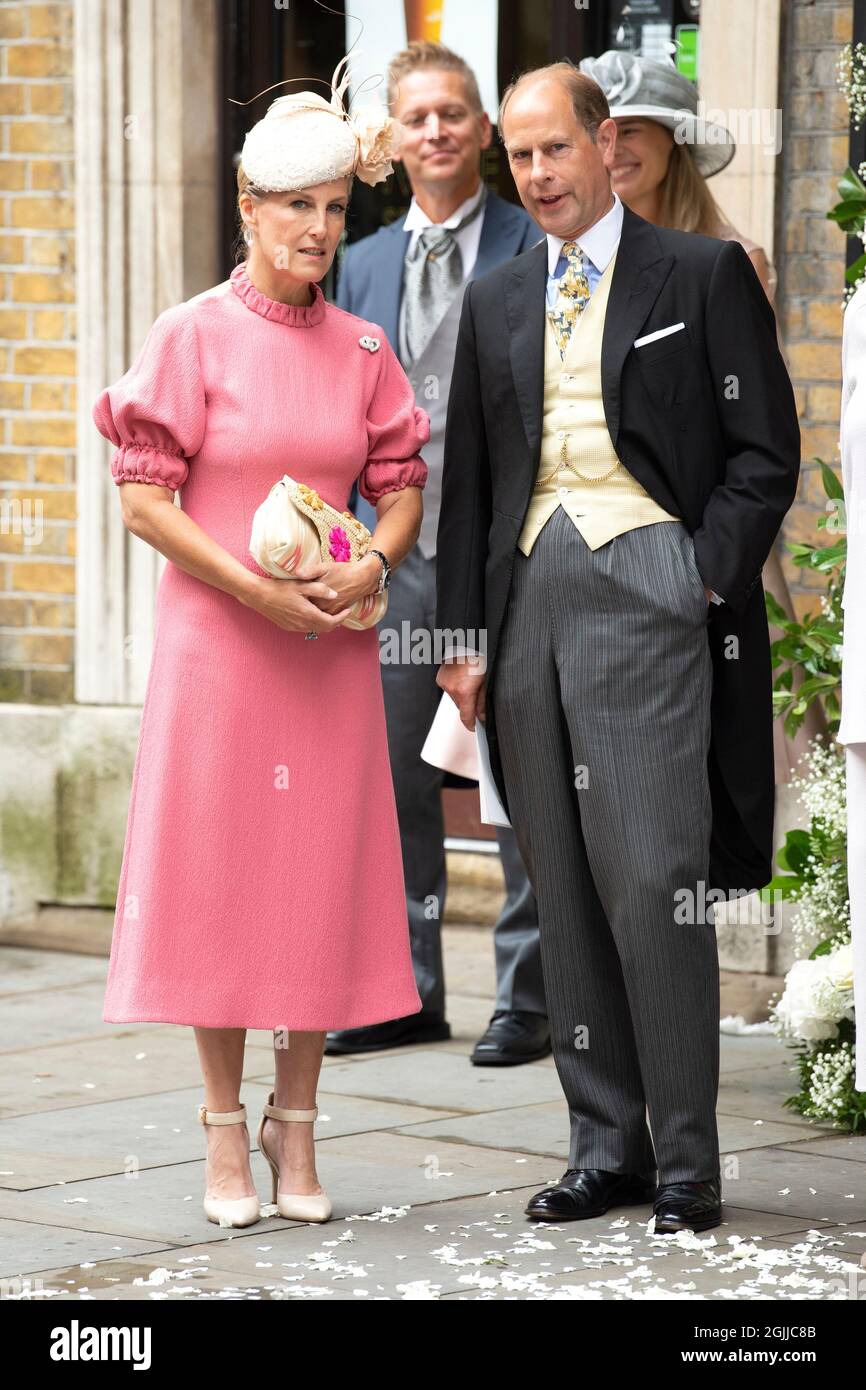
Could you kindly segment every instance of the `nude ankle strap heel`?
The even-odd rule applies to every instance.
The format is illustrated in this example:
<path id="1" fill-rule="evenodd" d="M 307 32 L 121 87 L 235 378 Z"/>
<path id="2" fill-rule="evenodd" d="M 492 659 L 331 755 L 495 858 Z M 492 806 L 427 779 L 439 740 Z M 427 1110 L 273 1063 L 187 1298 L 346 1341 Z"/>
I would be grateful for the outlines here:
<path id="1" fill-rule="evenodd" d="M 216 1198 L 205 1195 L 203 1205 L 208 1219 L 222 1226 L 235 1227 L 245 1227 L 260 1220 L 260 1203 L 258 1194 L 253 1195 L 235 1199 Z M 238 1111 L 227 1112 L 209 1111 L 203 1103 L 198 1108 L 197 1117 L 202 1125 L 224 1125 L 246 1123 L 246 1108 L 243 1104 Z"/>
<path id="2" fill-rule="evenodd" d="M 314 1123 L 318 1113 L 318 1106 L 311 1109 L 289 1109 L 277 1107 L 273 1104 L 275 1092 L 271 1092 L 264 1106 L 258 1132 L 258 1147 L 268 1163 L 272 1173 L 272 1200 L 282 1217 L 305 1222 L 325 1222 L 330 1218 L 332 1210 L 330 1201 L 325 1193 L 313 1195 L 283 1193 L 278 1190 L 279 1176 L 279 1165 L 268 1152 L 263 1143 L 264 1124 L 267 1118 L 290 1122 L 301 1122 Z"/>

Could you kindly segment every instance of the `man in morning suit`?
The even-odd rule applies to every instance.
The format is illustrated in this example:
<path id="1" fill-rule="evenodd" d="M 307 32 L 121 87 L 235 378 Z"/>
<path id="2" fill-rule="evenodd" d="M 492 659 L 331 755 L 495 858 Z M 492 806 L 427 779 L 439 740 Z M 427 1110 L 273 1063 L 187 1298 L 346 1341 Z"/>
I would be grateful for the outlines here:
<path id="1" fill-rule="evenodd" d="M 499 127 L 522 202 L 546 232 L 546 241 L 470 284 L 464 297 L 447 417 L 439 550 L 437 625 L 486 632 L 481 663 L 455 652 L 436 677 L 457 703 L 465 726 L 484 720 L 493 771 L 536 892 L 553 1053 L 571 1117 L 568 1168 L 561 1180 L 531 1198 L 526 1215 L 549 1222 L 598 1216 L 612 1207 L 652 1203 L 656 1231 L 703 1230 L 721 1221 L 720 1157 L 715 1113 L 719 1062 L 719 957 L 706 893 L 754 891 L 771 877 L 774 784 L 769 640 L 760 573 L 798 484 L 799 430 L 792 388 L 777 343 L 772 309 L 740 244 L 653 226 L 622 205 L 608 183 L 617 132 L 601 88 L 567 61 L 523 75 L 503 96 Z"/>

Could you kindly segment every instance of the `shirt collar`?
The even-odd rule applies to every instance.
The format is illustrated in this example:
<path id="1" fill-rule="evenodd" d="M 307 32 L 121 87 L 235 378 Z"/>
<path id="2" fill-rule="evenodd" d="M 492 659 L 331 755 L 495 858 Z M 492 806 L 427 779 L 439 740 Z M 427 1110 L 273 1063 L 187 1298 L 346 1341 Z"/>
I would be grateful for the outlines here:
<path id="1" fill-rule="evenodd" d="M 413 195 L 412 200 L 403 225 L 403 230 L 407 232 L 419 231 L 433 225 L 440 225 L 446 229 L 456 227 L 462 218 L 475 208 L 480 201 L 484 191 L 484 182 L 479 180 L 478 190 L 457 207 L 451 215 L 440 224 L 434 224 L 431 219 L 421 208 Z"/>
<path id="2" fill-rule="evenodd" d="M 578 237 L 574 238 L 585 254 L 599 272 L 603 273 L 613 256 L 620 240 L 623 218 L 623 205 L 618 195 L 614 192 L 614 205 L 605 215 L 592 225 Z M 563 244 L 567 240 L 547 233 L 548 257 L 548 273 L 552 276 L 555 272 Z"/>

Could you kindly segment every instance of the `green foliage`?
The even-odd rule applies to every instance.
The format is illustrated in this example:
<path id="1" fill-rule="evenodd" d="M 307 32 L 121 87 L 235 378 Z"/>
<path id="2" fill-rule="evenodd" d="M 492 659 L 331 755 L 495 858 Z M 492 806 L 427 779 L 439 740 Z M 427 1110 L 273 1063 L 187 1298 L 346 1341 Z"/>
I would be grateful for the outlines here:
<path id="1" fill-rule="evenodd" d="M 786 872 L 773 878 L 762 890 L 762 898 L 766 901 L 773 901 L 773 894 L 780 893 L 784 899 L 796 899 L 802 891 L 807 879 L 809 857 L 812 852 L 812 839 L 810 833 L 800 829 L 787 832 L 785 843 L 776 856 L 777 865 Z"/>
<path id="2" fill-rule="evenodd" d="M 801 543 L 786 543 L 794 565 L 822 575 L 827 583 L 824 610 L 816 614 L 809 613 L 801 620 L 789 617 L 774 595 L 767 593 L 765 598 L 768 620 L 782 630 L 782 636 L 771 644 L 772 667 L 776 673 L 773 690 L 774 716 L 783 718 L 786 733 L 792 737 L 800 727 L 810 706 L 817 701 L 822 709 L 830 735 L 838 730 L 841 714 L 840 703 L 842 624 L 842 599 L 847 548 L 842 484 L 835 472 L 824 461 L 816 460 L 820 466 L 823 485 L 828 501 L 826 513 L 817 519 L 817 527 L 830 533 L 830 544 L 817 547 Z"/>
<path id="3" fill-rule="evenodd" d="M 840 201 L 826 214 L 828 219 L 836 222 L 840 229 L 848 235 L 857 237 L 866 227 L 866 186 L 855 171 L 849 167 L 837 184 Z M 850 285 L 856 284 L 866 270 L 866 253 L 863 253 L 846 271 L 846 282 Z"/>

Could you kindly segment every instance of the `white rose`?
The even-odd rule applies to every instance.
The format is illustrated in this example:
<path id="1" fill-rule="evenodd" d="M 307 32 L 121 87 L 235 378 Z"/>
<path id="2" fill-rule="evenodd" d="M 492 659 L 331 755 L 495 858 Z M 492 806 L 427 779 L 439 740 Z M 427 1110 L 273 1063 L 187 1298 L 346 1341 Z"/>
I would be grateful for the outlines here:
<path id="1" fill-rule="evenodd" d="M 853 949 L 851 943 L 847 943 L 838 947 L 826 957 L 828 974 L 834 988 L 840 992 L 852 992 L 854 987 L 853 974 L 854 969 L 853 960 Z"/>
<path id="2" fill-rule="evenodd" d="M 784 993 L 775 1010 L 777 1021 L 783 1032 L 789 1036 L 804 1041 L 815 1042 L 836 1037 L 838 1033 L 837 1022 L 827 1019 L 815 995 L 825 978 L 824 964 L 820 959 L 797 961 L 787 974 Z"/>

